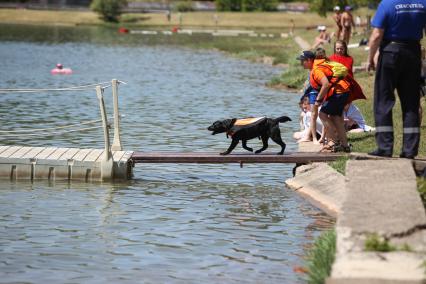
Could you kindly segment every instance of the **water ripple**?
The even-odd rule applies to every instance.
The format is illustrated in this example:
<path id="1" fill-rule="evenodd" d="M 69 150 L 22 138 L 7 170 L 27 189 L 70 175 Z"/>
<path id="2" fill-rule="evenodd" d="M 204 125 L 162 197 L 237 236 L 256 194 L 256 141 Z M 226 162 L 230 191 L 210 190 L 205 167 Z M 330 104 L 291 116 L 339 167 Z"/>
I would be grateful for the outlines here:
<path id="1" fill-rule="evenodd" d="M 49 182 L 23 183 L 0 183 L 0 252 L 0 278 L 7 282 L 40 283 L 74 282 L 81 283 L 296 283 L 301 281 L 291 268 L 302 263 L 305 248 L 320 229 L 329 228 L 331 221 L 294 193 L 285 189 L 283 181 L 290 176 L 292 165 L 248 165 L 241 168 L 237 165 L 158 165 L 137 165 L 132 182 L 94 184 Z M 223 136 L 209 134 L 206 128 L 212 121 L 223 118 L 261 115 L 276 116 L 287 114 L 293 118 L 293 122 L 280 126 L 290 151 L 297 147 L 291 140 L 291 134 L 297 127 L 297 96 L 265 88 L 263 83 L 280 70 L 230 58 L 216 52 L 196 51 L 170 46 L 150 46 L 132 43 L 101 45 L 67 39 L 58 43 L 39 43 L 14 41 L 0 42 L 2 88 L 39 88 L 68 86 L 120 78 L 129 84 L 120 86 L 120 107 L 122 111 L 122 139 L 126 149 L 145 151 L 221 151 L 229 146 L 229 141 Z M 9 94 L 1 95 L 0 114 L 2 129 L 25 128 L 39 128 L 46 124 L 64 124 L 99 118 L 99 110 L 95 93 L 90 91 L 79 93 L 43 93 L 20 96 Z M 72 147 L 103 147 L 102 132 L 96 131 L 82 135 L 48 136 L 37 139 L 23 137 L 1 138 L 0 144 L 49 145 Z M 71 77 L 52 77 L 48 71 L 58 62 L 73 68 L 75 72 Z M 111 97 L 106 93 L 107 111 L 111 113 Z M 260 146 L 259 141 L 249 141 L 255 148 Z M 96 35 L 94 30 L 86 28 L 88 35 Z M 271 145 L 269 151 L 278 151 L 278 146 Z"/>

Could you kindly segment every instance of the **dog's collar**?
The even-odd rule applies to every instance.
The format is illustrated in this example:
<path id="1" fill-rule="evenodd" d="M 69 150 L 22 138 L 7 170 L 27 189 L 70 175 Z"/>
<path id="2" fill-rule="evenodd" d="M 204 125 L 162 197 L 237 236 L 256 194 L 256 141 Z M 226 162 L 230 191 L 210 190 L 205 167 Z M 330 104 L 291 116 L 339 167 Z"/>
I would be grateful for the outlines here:
<path id="1" fill-rule="evenodd" d="M 232 139 L 232 136 L 236 133 L 230 130 L 226 132 L 227 139 L 229 135 Z"/>

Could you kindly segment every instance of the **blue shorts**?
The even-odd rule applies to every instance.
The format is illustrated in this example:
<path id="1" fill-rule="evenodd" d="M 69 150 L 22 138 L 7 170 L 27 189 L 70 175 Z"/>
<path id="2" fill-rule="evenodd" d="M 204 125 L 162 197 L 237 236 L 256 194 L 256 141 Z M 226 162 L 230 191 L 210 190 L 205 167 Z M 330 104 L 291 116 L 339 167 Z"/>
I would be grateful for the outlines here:
<path id="1" fill-rule="evenodd" d="M 340 116 L 343 114 L 344 106 L 346 105 L 349 95 L 349 93 L 344 93 L 340 94 L 333 94 L 328 100 L 323 103 L 321 108 L 320 111 L 329 115 L 336 116 Z"/>
<path id="2" fill-rule="evenodd" d="M 307 94 L 307 95 L 309 98 L 309 104 L 313 105 L 314 104 L 315 104 L 316 99 L 318 95 L 318 91 L 314 90 L 312 90 L 312 91 Z"/>

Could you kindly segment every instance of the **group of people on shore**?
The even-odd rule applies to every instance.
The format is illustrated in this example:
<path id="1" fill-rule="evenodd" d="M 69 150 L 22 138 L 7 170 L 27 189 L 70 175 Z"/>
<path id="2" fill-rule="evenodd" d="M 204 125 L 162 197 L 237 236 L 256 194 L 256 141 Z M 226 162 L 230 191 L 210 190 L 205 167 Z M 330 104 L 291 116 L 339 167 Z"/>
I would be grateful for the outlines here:
<path id="1" fill-rule="evenodd" d="M 346 131 L 353 127 L 359 128 L 363 131 L 375 130 L 377 148 L 368 154 L 383 157 L 393 157 L 394 135 L 392 110 L 395 104 L 395 89 L 401 101 L 403 128 L 403 138 L 400 158 L 414 159 L 417 155 L 420 143 L 420 128 L 422 117 L 421 96 L 424 92 L 425 77 L 425 57 L 424 50 L 421 46 L 420 41 L 426 32 L 426 0 L 390 0 L 381 2 L 371 23 L 373 29 L 368 41 L 369 51 L 367 66 L 367 71 L 376 70 L 374 92 L 374 107 L 375 129 L 366 127 L 361 115 L 352 102 L 358 99 L 365 99 L 362 89 L 353 78 L 352 69 L 353 59 L 347 54 L 347 45 L 349 41 L 352 28 L 355 24 L 349 8 L 345 8 L 346 14 L 339 15 L 340 7 L 335 8 L 335 19 L 337 27 L 334 54 L 327 59 L 324 49 L 316 47 L 315 51 L 305 51 L 298 57 L 304 69 L 309 69 L 309 75 L 304 93 L 301 99 L 302 119 L 305 131 L 295 133 L 294 137 L 300 141 L 312 140 L 316 143 L 323 143 L 322 152 L 351 151 L 346 135 Z M 318 131 L 322 127 L 321 135 L 318 140 Z M 350 109 L 354 118 L 348 118 Z M 317 121 L 318 115 L 321 123 Z"/>
<path id="2" fill-rule="evenodd" d="M 361 19 L 358 15 L 354 21 L 354 17 L 351 12 L 353 7 L 347 5 L 342 13 L 340 6 L 334 6 L 334 13 L 332 17 L 336 25 L 336 30 L 332 33 L 327 32 L 327 29 L 325 25 L 318 25 L 317 29 L 319 33 L 312 47 L 313 50 L 325 44 L 329 44 L 334 37 L 336 41 L 337 40 L 342 40 L 349 44 L 350 39 L 353 32 L 355 32 L 356 26 L 361 26 Z"/>
<path id="3" fill-rule="evenodd" d="M 300 142 L 311 141 L 316 144 L 323 144 L 321 152 L 340 152 L 338 151 L 350 152 L 351 148 L 347 141 L 346 131 L 355 132 L 362 132 L 375 130 L 367 125 L 360 111 L 352 102 L 357 99 L 366 99 L 361 88 L 353 77 L 353 58 L 348 54 L 346 41 L 341 40 L 337 40 L 334 45 L 334 53 L 329 57 L 327 57 L 324 49 L 319 47 L 314 51 L 303 51 L 301 55 L 296 59 L 300 60 L 302 67 L 310 71 L 305 84 L 300 102 L 301 113 L 300 117 L 301 131 L 294 133 L 293 137 Z"/>

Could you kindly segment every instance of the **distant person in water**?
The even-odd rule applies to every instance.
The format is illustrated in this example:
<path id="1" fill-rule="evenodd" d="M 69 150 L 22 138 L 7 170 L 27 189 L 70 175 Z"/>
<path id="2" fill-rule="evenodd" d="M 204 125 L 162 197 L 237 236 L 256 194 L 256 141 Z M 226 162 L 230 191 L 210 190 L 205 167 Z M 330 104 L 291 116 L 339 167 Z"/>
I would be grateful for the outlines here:
<path id="1" fill-rule="evenodd" d="M 62 64 L 61 63 L 57 63 L 56 66 L 56 68 L 52 69 L 51 72 L 52 75 L 60 75 L 65 74 L 63 75 L 68 75 L 72 74 L 73 71 L 69 68 L 64 68 Z"/>

